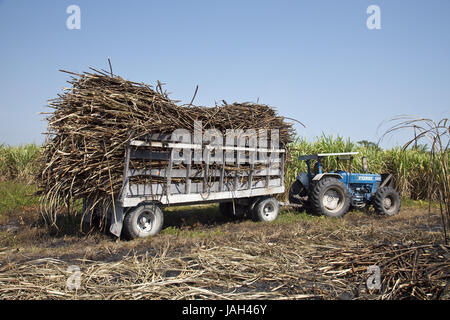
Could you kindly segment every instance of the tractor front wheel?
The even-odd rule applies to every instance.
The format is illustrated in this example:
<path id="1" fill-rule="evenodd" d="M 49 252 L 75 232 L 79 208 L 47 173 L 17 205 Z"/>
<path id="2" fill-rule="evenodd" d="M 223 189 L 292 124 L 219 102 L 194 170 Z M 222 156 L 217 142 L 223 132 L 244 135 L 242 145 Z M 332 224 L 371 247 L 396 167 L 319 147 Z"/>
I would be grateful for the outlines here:
<path id="1" fill-rule="evenodd" d="M 396 190 L 391 187 L 385 187 L 378 189 L 373 198 L 373 205 L 376 212 L 380 214 L 384 214 L 389 216 L 393 216 L 399 212 L 401 204 L 400 197 Z"/>
<path id="2" fill-rule="evenodd" d="M 317 214 L 321 214 L 332 217 L 341 217 L 348 212 L 350 205 L 350 194 L 344 183 L 335 178 L 329 177 L 325 177 L 319 181 L 314 185 L 310 194 L 309 201 L 313 211 Z"/>
<path id="3" fill-rule="evenodd" d="M 308 195 L 306 189 L 299 180 L 295 180 L 291 186 L 289 192 L 289 203 L 294 204 L 303 204 L 303 202 L 302 198 Z"/>

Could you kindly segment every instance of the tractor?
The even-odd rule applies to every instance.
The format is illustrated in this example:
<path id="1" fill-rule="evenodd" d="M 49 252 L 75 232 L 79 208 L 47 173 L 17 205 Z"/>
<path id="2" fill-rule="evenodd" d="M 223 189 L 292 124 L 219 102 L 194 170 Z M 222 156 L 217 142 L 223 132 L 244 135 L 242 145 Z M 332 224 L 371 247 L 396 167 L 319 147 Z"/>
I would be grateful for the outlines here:
<path id="1" fill-rule="evenodd" d="M 326 153 L 300 156 L 299 160 L 306 161 L 307 167 L 307 172 L 300 173 L 295 182 L 291 185 L 289 193 L 289 201 L 291 205 L 299 207 L 305 207 L 314 213 L 334 217 L 341 217 L 347 213 L 350 207 L 357 208 L 368 208 L 371 204 L 377 213 L 390 216 L 397 214 L 400 208 L 401 203 L 399 195 L 396 190 L 392 187 L 392 174 L 378 174 L 368 173 L 366 157 L 362 157 L 362 165 L 364 173 L 354 173 L 350 170 L 353 158 L 359 152 L 348 152 L 346 153 Z M 341 161 L 348 161 L 348 171 L 339 170 L 326 172 L 322 172 L 322 161 L 324 157 L 331 157 L 333 156 L 337 157 L 337 164 Z M 311 161 L 315 161 L 315 165 L 311 169 Z"/>

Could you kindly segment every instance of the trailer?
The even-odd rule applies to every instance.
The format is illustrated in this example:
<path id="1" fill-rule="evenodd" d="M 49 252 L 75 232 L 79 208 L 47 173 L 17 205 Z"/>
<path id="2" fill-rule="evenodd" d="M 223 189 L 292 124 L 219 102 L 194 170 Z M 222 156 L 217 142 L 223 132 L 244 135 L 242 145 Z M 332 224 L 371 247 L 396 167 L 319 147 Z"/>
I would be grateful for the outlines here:
<path id="1" fill-rule="evenodd" d="M 248 140 L 244 146 L 226 145 L 224 139 L 221 145 L 214 144 L 173 142 L 170 135 L 155 134 L 149 137 L 129 140 L 125 152 L 123 179 L 120 194 L 116 196 L 108 214 L 110 222 L 110 232 L 117 237 L 125 237 L 131 239 L 156 235 L 162 229 L 164 218 L 163 210 L 165 206 L 191 205 L 218 202 L 221 213 L 229 217 L 240 217 L 247 215 L 257 221 L 272 221 L 277 218 L 280 205 L 274 196 L 285 191 L 284 178 L 286 148 L 262 147 L 249 147 Z M 196 156 L 200 152 L 203 157 L 199 160 Z M 188 161 L 179 160 L 182 153 L 183 159 Z"/>

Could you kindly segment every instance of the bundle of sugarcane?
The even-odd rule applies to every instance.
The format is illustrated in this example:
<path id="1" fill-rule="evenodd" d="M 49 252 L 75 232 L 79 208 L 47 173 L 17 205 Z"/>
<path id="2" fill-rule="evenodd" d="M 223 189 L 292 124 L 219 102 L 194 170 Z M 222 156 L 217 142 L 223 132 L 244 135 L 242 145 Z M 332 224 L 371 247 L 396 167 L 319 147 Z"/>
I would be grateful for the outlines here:
<path id="1" fill-rule="evenodd" d="M 70 74 L 72 78 L 69 82 L 72 86 L 50 102 L 49 106 L 54 109 L 47 118 L 48 123 L 47 138 L 44 148 L 42 166 L 38 173 L 39 189 L 45 214 L 53 223 L 56 219 L 56 213 L 59 206 L 68 205 L 75 200 L 88 198 L 95 203 L 118 193 L 122 184 L 125 146 L 131 137 L 147 136 L 156 133 L 170 133 L 177 129 L 186 129 L 193 133 L 195 121 L 201 121 L 203 130 L 214 128 L 225 134 L 227 129 L 278 129 L 280 143 L 284 145 L 291 141 L 293 134 L 292 124 L 286 122 L 271 108 L 265 105 L 245 103 L 210 107 L 201 107 L 189 105 L 178 105 L 170 99 L 159 83 L 155 89 L 148 85 L 129 81 L 115 75 L 93 69 L 93 71 L 80 74 L 64 71 Z"/>

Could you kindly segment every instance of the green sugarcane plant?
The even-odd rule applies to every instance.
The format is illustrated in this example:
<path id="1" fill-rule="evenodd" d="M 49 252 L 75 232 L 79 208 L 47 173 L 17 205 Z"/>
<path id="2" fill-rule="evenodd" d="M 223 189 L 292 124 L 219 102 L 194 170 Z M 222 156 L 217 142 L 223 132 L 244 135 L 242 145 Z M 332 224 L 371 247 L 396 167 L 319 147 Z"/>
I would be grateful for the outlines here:
<path id="1" fill-rule="evenodd" d="M 444 118 L 437 122 L 431 119 L 408 116 L 400 116 L 393 118 L 390 122 L 394 124 L 386 130 L 382 137 L 382 139 L 386 136 L 400 130 L 413 129 L 414 137 L 405 143 L 399 155 L 401 157 L 406 157 L 408 147 L 412 147 L 412 150 L 427 154 L 428 162 L 422 162 L 421 166 L 415 170 L 421 171 L 425 178 L 426 184 L 422 186 L 427 190 L 427 194 L 429 202 L 429 212 L 431 208 L 431 202 L 433 195 L 437 194 L 442 222 L 444 238 L 445 243 L 448 244 L 448 232 L 450 229 L 450 191 L 449 162 L 448 152 L 450 141 L 450 133 L 449 118 Z M 402 172 L 399 174 L 408 175 L 410 169 L 411 163 L 404 160 L 406 167 L 399 168 Z M 423 148 L 418 148 L 420 142 L 425 142 L 430 145 L 430 152 L 424 152 Z M 418 163 L 416 161 L 413 165 Z"/>

